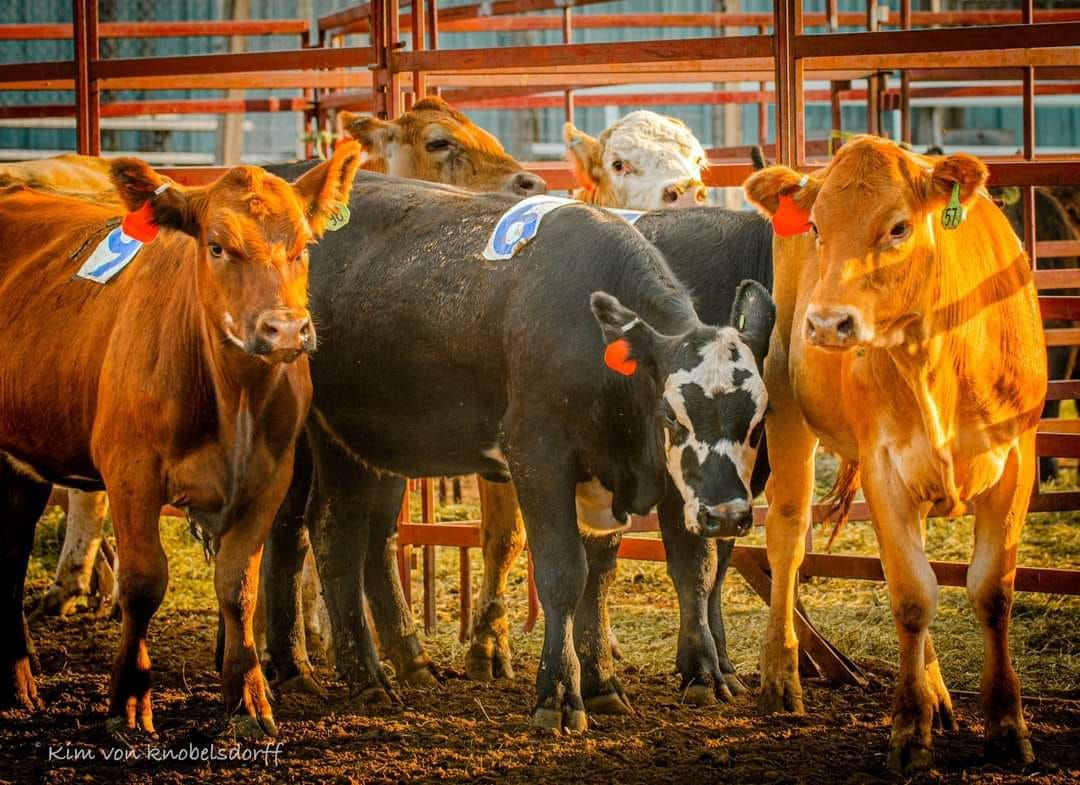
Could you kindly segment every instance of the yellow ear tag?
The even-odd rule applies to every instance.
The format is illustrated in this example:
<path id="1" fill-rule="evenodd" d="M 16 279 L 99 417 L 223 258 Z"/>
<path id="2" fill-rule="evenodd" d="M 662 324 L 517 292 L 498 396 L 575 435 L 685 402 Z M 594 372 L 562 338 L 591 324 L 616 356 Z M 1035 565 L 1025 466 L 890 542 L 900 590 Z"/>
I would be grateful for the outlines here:
<path id="1" fill-rule="evenodd" d="M 948 230 L 957 229 L 964 219 L 965 215 L 964 209 L 959 200 L 959 183 L 954 183 L 950 200 L 948 204 L 942 212 L 941 222 L 943 227 Z"/>
<path id="2" fill-rule="evenodd" d="M 740 314 L 738 320 L 738 324 L 737 328 L 739 332 L 743 332 L 745 328 L 745 323 L 746 319 L 745 314 Z"/>
<path id="3" fill-rule="evenodd" d="M 349 223 L 351 213 L 347 204 L 343 203 L 338 203 L 334 208 L 326 227 L 327 231 L 338 231 Z"/>

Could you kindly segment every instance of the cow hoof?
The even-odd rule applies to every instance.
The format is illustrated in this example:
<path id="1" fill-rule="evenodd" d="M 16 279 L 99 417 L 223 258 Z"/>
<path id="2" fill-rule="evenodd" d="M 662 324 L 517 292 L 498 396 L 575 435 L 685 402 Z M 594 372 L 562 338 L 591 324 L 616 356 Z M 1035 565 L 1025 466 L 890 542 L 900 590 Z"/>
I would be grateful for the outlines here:
<path id="1" fill-rule="evenodd" d="M 758 709 L 760 714 L 767 715 L 778 713 L 790 713 L 800 715 L 806 713 L 800 687 L 794 683 L 781 684 L 764 682 L 758 700 Z"/>
<path id="2" fill-rule="evenodd" d="M 388 707 L 400 702 L 393 699 L 391 692 L 379 686 L 373 686 L 364 689 L 349 699 L 348 704 L 352 707 L 362 709 L 374 709 Z"/>
<path id="3" fill-rule="evenodd" d="M 692 683 L 685 689 L 682 699 L 682 703 L 686 705 L 701 707 L 710 706 L 717 703 L 717 698 L 711 686 L 699 683 Z"/>
<path id="4" fill-rule="evenodd" d="M 325 689 L 309 674 L 301 674 L 281 682 L 277 686 L 281 693 L 295 693 L 311 695 L 325 699 L 328 695 Z"/>
<path id="5" fill-rule="evenodd" d="M 58 585 L 52 585 L 31 613 L 30 619 L 35 620 L 45 616 L 54 616 L 65 618 L 73 614 L 78 600 L 81 595 L 68 592 Z"/>
<path id="6" fill-rule="evenodd" d="M 467 678 L 475 681 L 488 682 L 501 679 L 513 680 L 515 675 L 511 664 L 509 651 L 489 651 L 489 647 L 479 644 L 473 644 L 465 658 L 465 669 Z"/>
<path id="7" fill-rule="evenodd" d="M 22 657 L 14 662 L 10 671 L 10 680 L 0 692 L 0 697 L 4 702 L 32 711 L 43 708 L 43 702 L 39 697 L 29 657 Z"/>
<path id="8" fill-rule="evenodd" d="M 933 753 L 932 749 L 916 742 L 913 737 L 906 740 L 891 740 L 887 765 L 892 772 L 901 776 L 909 776 L 928 769 L 933 765 Z"/>
<path id="9" fill-rule="evenodd" d="M 530 723 L 535 727 L 551 731 L 555 735 L 559 735 L 564 731 L 568 733 L 584 733 L 588 727 L 587 717 L 585 711 L 579 709 L 562 711 L 555 709 L 541 707 L 536 709 Z"/>
<path id="10" fill-rule="evenodd" d="M 257 740 L 268 737 L 275 738 L 278 734 L 278 730 L 272 716 L 266 715 L 259 717 L 248 715 L 238 715 L 230 718 L 230 723 L 234 736 L 239 739 Z"/>
<path id="11" fill-rule="evenodd" d="M 934 709 L 934 720 L 937 726 L 944 731 L 956 731 L 958 726 L 953 709 L 950 705 L 941 704 Z"/>
<path id="12" fill-rule="evenodd" d="M 439 686 L 440 682 L 434 671 L 433 666 L 429 664 L 425 664 L 405 672 L 399 678 L 400 682 L 409 687 L 425 689 L 433 689 Z"/>
<path id="13" fill-rule="evenodd" d="M 732 696 L 736 697 L 744 694 L 748 692 L 748 688 L 744 685 L 735 673 L 724 673 L 722 678 L 724 683 L 730 692 Z"/>
<path id="14" fill-rule="evenodd" d="M 585 699 L 585 706 L 588 713 L 612 715 L 629 715 L 634 714 L 634 710 L 625 695 L 615 692 L 594 696 Z"/>
<path id="15" fill-rule="evenodd" d="M 1002 728 L 1002 733 L 992 738 L 988 738 L 985 745 L 985 754 L 988 759 L 995 760 L 1015 760 L 1026 766 L 1035 762 L 1035 755 L 1029 738 L 1018 733 L 1015 727 Z"/>

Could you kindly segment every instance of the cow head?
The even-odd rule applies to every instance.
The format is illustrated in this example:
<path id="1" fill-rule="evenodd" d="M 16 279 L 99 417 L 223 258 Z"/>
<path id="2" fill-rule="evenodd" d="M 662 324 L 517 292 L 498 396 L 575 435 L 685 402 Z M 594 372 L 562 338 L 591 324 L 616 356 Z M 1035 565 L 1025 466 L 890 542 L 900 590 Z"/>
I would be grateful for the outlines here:
<path id="1" fill-rule="evenodd" d="M 342 111 L 343 126 L 362 146 L 368 157 L 364 168 L 400 177 L 437 182 L 483 192 L 505 191 L 523 196 L 531 196 L 546 193 L 546 182 L 541 178 L 525 171 L 517 161 L 508 155 L 496 138 L 440 98 L 428 97 L 416 103 L 413 108 L 391 122 Z"/>
<path id="2" fill-rule="evenodd" d="M 775 308 L 768 290 L 756 282 L 745 281 L 739 286 L 732 310 L 730 326 L 718 328 L 699 324 L 679 336 L 663 336 L 612 296 L 602 292 L 592 294 L 592 311 L 599 322 L 607 345 L 608 364 L 622 374 L 652 373 L 659 394 L 655 402 L 653 437 L 662 447 L 667 473 L 683 500 L 685 525 L 690 532 L 704 536 L 729 538 L 746 534 L 752 524 L 751 478 L 764 428 L 767 396 L 761 374 L 775 317 Z"/>
<path id="3" fill-rule="evenodd" d="M 599 206 L 627 209 L 648 210 L 703 206 L 707 200 L 707 191 L 702 181 L 702 169 L 707 165 L 704 150 L 693 134 L 681 121 L 649 111 L 635 111 L 622 118 L 594 139 L 569 123 L 564 125 L 564 139 L 568 147 L 568 155 L 582 189 L 577 197 Z"/>
<path id="4" fill-rule="evenodd" d="M 272 363 L 292 361 L 315 348 L 315 333 L 307 306 L 308 245 L 323 234 L 330 219 L 348 199 L 352 182 L 360 162 L 359 146 L 352 144 L 339 148 L 332 159 L 310 170 L 292 185 L 258 167 L 236 167 L 205 187 L 189 188 L 168 181 L 138 158 L 119 158 L 112 163 L 111 178 L 122 200 L 132 212 L 148 203 L 155 225 L 190 235 L 197 244 L 197 287 L 207 323 L 222 343 Z"/>
<path id="5" fill-rule="evenodd" d="M 912 153 L 887 140 L 866 136 L 847 142 L 826 169 L 808 178 L 784 166 L 770 167 L 749 177 L 744 186 L 748 199 L 768 215 L 775 215 L 785 197 L 791 201 L 784 209 L 800 210 L 813 234 L 819 273 L 802 326 L 807 342 L 818 347 L 839 350 L 868 346 L 885 347 L 897 345 L 928 316 L 937 246 L 949 230 L 943 224 L 943 214 L 955 196 L 961 206 L 970 209 L 986 179 L 988 170 L 977 158 L 963 154 L 932 158 Z"/>

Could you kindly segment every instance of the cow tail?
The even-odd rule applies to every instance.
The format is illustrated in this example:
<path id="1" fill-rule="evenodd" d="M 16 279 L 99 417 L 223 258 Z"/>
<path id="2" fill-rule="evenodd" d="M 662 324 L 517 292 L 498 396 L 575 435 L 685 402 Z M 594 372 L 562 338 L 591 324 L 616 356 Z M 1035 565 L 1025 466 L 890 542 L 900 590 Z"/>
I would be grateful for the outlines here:
<path id="1" fill-rule="evenodd" d="M 835 540 L 848 519 L 851 506 L 860 487 L 860 481 L 859 466 L 857 462 L 843 460 L 837 473 L 836 479 L 832 487 L 821 502 L 828 506 L 822 522 L 835 521 L 826 549 L 830 551 Z"/>

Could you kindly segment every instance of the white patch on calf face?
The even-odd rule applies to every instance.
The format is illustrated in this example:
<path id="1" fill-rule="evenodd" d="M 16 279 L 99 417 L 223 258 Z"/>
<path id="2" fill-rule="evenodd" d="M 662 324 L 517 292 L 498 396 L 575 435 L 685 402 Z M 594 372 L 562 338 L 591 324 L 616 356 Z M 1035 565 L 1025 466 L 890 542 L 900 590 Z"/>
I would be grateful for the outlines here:
<path id="1" fill-rule="evenodd" d="M 751 495 L 750 485 L 757 454 L 757 443 L 752 436 L 764 417 L 767 406 L 767 394 L 753 355 L 734 328 L 718 328 L 715 340 L 700 348 L 700 362 L 692 368 L 677 370 L 665 379 L 663 397 L 672 410 L 680 428 L 678 437 L 673 437 L 671 430 L 665 429 L 665 445 L 667 469 L 684 502 L 684 524 L 691 533 L 702 534 L 697 517 L 703 503 L 683 475 L 683 459 L 686 451 L 691 450 L 702 468 L 711 454 L 728 458 L 735 467 L 747 498 Z M 683 389 L 700 389 L 705 402 L 717 401 L 723 396 L 741 393 L 748 395 L 754 405 L 744 433 L 737 439 L 722 437 L 709 444 L 696 430 Z"/>
<path id="2" fill-rule="evenodd" d="M 701 170 L 705 162 L 705 154 L 701 145 L 688 128 L 665 117 L 649 111 L 635 111 L 621 119 L 601 136 L 603 165 L 606 179 L 618 201 L 617 206 L 627 209 L 646 210 L 661 209 L 667 206 L 662 197 L 664 188 L 669 185 L 701 182 Z M 615 170 L 617 160 L 623 171 Z"/>

